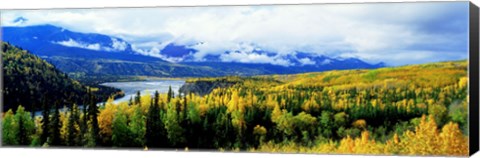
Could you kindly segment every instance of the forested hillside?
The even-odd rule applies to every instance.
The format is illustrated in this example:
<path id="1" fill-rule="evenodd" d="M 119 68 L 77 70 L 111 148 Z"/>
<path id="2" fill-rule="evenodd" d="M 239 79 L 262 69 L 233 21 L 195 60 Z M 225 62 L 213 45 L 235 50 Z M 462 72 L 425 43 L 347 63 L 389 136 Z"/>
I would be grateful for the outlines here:
<path id="1" fill-rule="evenodd" d="M 146 76 L 169 77 L 183 77 L 187 76 L 192 77 L 219 76 L 225 75 L 225 73 L 206 66 L 190 66 L 171 63 L 155 61 L 133 61 L 125 59 L 120 60 L 118 59 L 94 58 L 81 58 L 61 57 L 55 56 L 57 57 L 49 57 L 44 59 L 55 65 L 61 70 L 68 73 L 71 77 L 82 79 L 82 77 L 101 76 L 113 76 L 117 78 L 121 78 L 125 76 Z"/>
<path id="2" fill-rule="evenodd" d="M 51 64 L 27 51 L 3 42 L 1 44 L 3 63 L 4 87 L 4 102 L 3 110 L 6 111 L 9 109 L 15 109 L 20 105 L 24 106 L 27 111 L 40 110 L 42 102 L 53 104 L 57 101 L 61 103 L 70 102 L 80 103 L 87 92 L 88 87 L 70 78 L 64 73 L 58 70 Z M 117 90 L 106 87 L 97 88 L 94 89 L 97 94 L 101 94 L 98 99 L 105 99 L 113 93 L 119 92 Z"/>
<path id="3" fill-rule="evenodd" d="M 335 153 L 423 155 L 468 155 L 467 61 L 454 61 L 369 70 L 349 70 L 302 74 L 246 77 L 202 78 L 186 80 L 189 84 L 220 83 L 233 83 L 227 86 L 214 88 L 211 92 L 201 97 L 193 93 L 177 96 L 171 90 L 166 94 L 138 95 L 129 102 L 114 104 L 111 98 L 97 113 L 95 109 L 81 112 L 76 107 L 64 112 L 57 112 L 46 119 L 22 119 L 25 112 L 20 109 L 16 112 L 8 111 L 4 117 L 3 133 L 16 133 L 16 122 L 21 120 L 37 126 L 28 127 L 30 133 L 27 138 L 14 134 L 2 137 L 5 145 L 16 145 L 20 144 L 38 146 L 99 146 L 130 147 L 150 149 L 154 148 L 197 149 L 238 150 L 269 152 Z M 46 120 L 57 123 L 51 124 L 42 124 Z M 99 135 L 90 135 L 97 130 Z"/>

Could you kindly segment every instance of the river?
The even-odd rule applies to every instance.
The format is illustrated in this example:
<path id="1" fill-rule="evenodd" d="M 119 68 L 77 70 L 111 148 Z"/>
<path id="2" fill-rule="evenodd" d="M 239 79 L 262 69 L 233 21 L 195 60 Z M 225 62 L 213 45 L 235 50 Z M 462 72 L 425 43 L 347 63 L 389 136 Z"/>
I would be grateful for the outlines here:
<path id="1" fill-rule="evenodd" d="M 125 93 L 125 96 L 120 98 L 115 99 L 114 102 L 115 104 L 126 101 L 127 102 L 131 99 L 129 98 L 134 98 L 138 90 L 139 92 L 140 90 L 141 95 L 150 94 L 153 96 L 156 90 L 160 93 L 167 93 L 170 85 L 172 89 L 172 91 L 176 94 L 174 95 L 178 95 L 178 91 L 182 85 L 184 85 L 185 81 L 183 80 L 149 80 L 147 81 L 143 81 L 121 82 L 108 82 L 100 84 L 100 85 L 112 87 L 120 89 Z M 36 116 L 40 116 L 42 115 L 42 111 L 35 111 L 34 115 Z M 83 109 L 83 105 L 79 105 L 80 110 L 82 107 Z M 64 111 L 66 109 L 61 108 L 60 111 Z M 97 104 L 99 105 L 103 103 L 105 102 L 101 102 Z"/>
<path id="2" fill-rule="evenodd" d="M 123 101 L 128 101 L 131 99 L 129 98 L 134 98 L 138 90 L 139 92 L 140 90 L 141 95 L 149 94 L 153 95 L 157 90 L 160 93 L 167 93 L 170 85 L 172 89 L 172 91 L 176 94 L 177 94 L 180 87 L 186 82 L 183 80 L 154 80 L 150 81 L 145 81 L 123 82 L 109 82 L 100 84 L 100 85 L 112 87 L 120 89 L 125 93 L 125 96 L 114 100 L 114 103 L 125 102 Z"/>

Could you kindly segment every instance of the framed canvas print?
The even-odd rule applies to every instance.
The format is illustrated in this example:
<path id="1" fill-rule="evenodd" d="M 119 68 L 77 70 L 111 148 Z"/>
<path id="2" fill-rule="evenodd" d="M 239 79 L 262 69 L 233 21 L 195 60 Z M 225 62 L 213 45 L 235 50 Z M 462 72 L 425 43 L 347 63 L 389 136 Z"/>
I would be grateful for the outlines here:
<path id="1" fill-rule="evenodd" d="M 236 152 L 369 155 L 432 156 L 468 156 L 478 151 L 479 137 L 479 62 L 478 7 L 468 1 L 430 2 L 272 5 L 160 7 L 0 10 L 2 68 L 1 147 L 39 148 L 46 150 L 51 148 L 137 150 Z"/>

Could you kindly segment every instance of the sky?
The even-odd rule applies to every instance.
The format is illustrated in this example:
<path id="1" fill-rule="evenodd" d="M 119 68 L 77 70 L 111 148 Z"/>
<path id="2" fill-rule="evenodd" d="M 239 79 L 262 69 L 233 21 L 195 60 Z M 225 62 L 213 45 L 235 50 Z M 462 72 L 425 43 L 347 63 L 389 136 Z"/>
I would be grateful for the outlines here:
<path id="1" fill-rule="evenodd" d="M 163 47 L 170 43 L 186 45 L 199 51 L 193 56 L 199 60 L 208 55 L 221 55 L 222 61 L 238 61 L 284 65 L 290 64 L 282 57 L 300 52 L 339 58 L 355 57 L 370 63 L 384 62 L 392 66 L 450 60 L 468 59 L 468 2 L 423 2 L 421 3 L 389 3 L 343 4 L 293 5 L 231 6 L 197 7 L 124 8 L 94 9 L 18 10 L 2 11 L 0 23 L 4 26 L 26 26 L 44 24 L 52 24 L 77 32 L 104 34 L 121 38 L 132 44 L 135 49 L 144 54 L 158 56 Z M 274 52 L 274 56 L 252 53 L 254 49 Z M 237 53 L 226 54 L 223 52 L 237 50 Z M 25 19 L 19 21 L 19 16 Z"/>

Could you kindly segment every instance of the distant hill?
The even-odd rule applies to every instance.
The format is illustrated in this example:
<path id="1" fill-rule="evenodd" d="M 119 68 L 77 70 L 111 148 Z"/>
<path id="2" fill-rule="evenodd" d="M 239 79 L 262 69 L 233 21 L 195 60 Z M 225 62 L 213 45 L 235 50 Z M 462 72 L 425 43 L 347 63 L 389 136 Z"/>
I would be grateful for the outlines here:
<path id="1" fill-rule="evenodd" d="M 245 88 L 251 88 L 260 89 L 264 88 L 282 92 L 287 89 L 295 87 L 300 88 L 313 88 L 338 90 L 353 89 L 360 90 L 365 89 L 390 88 L 390 89 L 419 87 L 424 88 L 433 89 L 450 86 L 457 84 L 463 84 L 465 87 L 468 78 L 467 73 L 468 64 L 467 60 L 461 60 L 457 61 L 435 62 L 431 63 L 408 65 L 404 66 L 383 68 L 371 69 L 347 70 L 303 73 L 280 75 L 264 75 L 245 77 L 234 76 L 206 78 L 192 78 L 187 80 L 185 84 L 180 89 L 181 92 L 186 94 L 190 93 L 194 93 L 198 95 L 205 95 L 210 93 L 214 88 L 228 88 L 234 86 Z M 464 98 L 465 96 L 458 95 L 459 98 Z"/>

